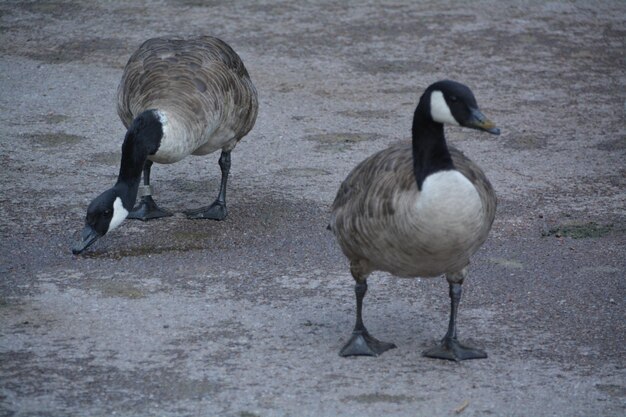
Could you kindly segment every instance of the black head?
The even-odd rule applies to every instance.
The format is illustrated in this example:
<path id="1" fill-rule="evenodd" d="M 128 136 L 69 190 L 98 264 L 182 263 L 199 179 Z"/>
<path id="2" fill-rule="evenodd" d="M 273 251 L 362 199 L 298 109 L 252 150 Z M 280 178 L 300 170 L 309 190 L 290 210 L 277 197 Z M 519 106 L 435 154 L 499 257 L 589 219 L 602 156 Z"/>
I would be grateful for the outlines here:
<path id="1" fill-rule="evenodd" d="M 81 240 L 76 243 L 72 250 L 73 254 L 79 254 L 101 237 L 121 224 L 128 214 L 128 210 L 124 208 L 121 198 L 115 188 L 111 188 L 98 196 L 89 204 L 85 221 L 85 225 L 81 233 Z"/>
<path id="2" fill-rule="evenodd" d="M 475 98 L 471 90 L 463 84 L 449 80 L 444 80 L 435 83 L 429 86 L 423 95 L 419 105 L 429 109 L 429 114 L 433 121 L 444 124 L 458 125 L 470 128 L 481 130 L 498 135 L 500 131 L 495 124 L 485 117 L 479 109 Z"/>
<path id="3" fill-rule="evenodd" d="M 91 202 L 88 208 L 84 227 L 81 234 L 81 241 L 77 242 L 72 250 L 74 254 L 79 254 L 101 237 L 121 224 L 127 216 L 135 201 L 142 170 L 148 155 L 154 154 L 158 150 L 163 134 L 163 123 L 157 111 L 153 110 L 146 110 L 134 119 L 127 131 L 122 147 L 122 155 L 118 180 L 114 187 L 102 193 Z"/>

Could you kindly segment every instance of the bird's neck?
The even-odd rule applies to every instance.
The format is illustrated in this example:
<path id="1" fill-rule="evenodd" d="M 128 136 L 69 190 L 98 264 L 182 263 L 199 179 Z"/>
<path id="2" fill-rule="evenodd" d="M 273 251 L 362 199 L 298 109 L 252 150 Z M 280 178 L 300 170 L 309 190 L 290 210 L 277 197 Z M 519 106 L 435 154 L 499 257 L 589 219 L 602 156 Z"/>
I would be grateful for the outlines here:
<path id="1" fill-rule="evenodd" d="M 136 201 L 139 186 L 144 165 L 149 155 L 153 155 L 158 150 L 163 134 L 162 124 L 156 112 L 149 110 L 144 112 L 135 118 L 128 129 L 122 147 L 122 152 L 120 169 L 117 181 L 114 187 L 118 190 L 120 197 L 125 208 L 130 211 L 134 205 Z"/>
<path id="2" fill-rule="evenodd" d="M 418 106 L 415 112 L 412 129 L 413 156 L 414 172 L 418 188 L 421 191 L 424 180 L 431 174 L 436 172 L 454 169 L 454 165 L 444 137 L 444 133 L 443 124 L 434 121 Z"/>

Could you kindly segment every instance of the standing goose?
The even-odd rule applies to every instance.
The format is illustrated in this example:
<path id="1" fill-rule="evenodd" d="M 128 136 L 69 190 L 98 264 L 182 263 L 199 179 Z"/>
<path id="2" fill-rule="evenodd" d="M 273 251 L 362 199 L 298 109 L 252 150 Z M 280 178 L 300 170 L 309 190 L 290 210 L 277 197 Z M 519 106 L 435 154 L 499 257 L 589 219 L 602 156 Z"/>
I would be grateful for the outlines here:
<path id="1" fill-rule="evenodd" d="M 330 226 L 342 250 L 350 262 L 350 271 L 356 282 L 356 324 L 351 338 L 340 352 L 340 356 L 363 355 L 376 356 L 396 346 L 391 343 L 382 342 L 369 335 L 362 321 L 362 302 L 367 290 L 367 276 L 375 270 L 386 271 L 400 277 L 433 277 L 445 274 L 450 289 L 451 311 L 448 330 L 440 345 L 424 352 L 424 356 L 453 360 L 460 360 L 487 357 L 483 351 L 462 345 L 457 339 L 456 320 L 459 301 L 470 258 L 485 241 L 495 216 L 496 198 L 493 188 L 480 168 L 456 149 L 446 145 L 443 124 L 457 125 L 481 130 L 498 135 L 500 131 L 479 110 L 473 94 L 467 86 L 453 81 L 445 80 L 433 84 L 426 89 L 415 111 L 412 129 L 412 143 L 399 143 L 377 153 L 360 163 L 348 176 L 339 189 L 333 205 Z"/>
<path id="2" fill-rule="evenodd" d="M 241 59 L 232 48 L 217 38 L 206 36 L 187 40 L 164 38 L 156 38 L 145 41 L 130 58 L 125 68 L 118 90 L 117 111 L 127 130 L 123 144 L 120 170 L 116 184 L 95 198 L 88 207 L 81 239 L 73 248 L 73 253 L 78 254 L 104 235 L 114 229 L 126 218 L 145 220 L 172 215 L 157 206 L 151 196 L 150 171 L 153 163 L 174 163 L 189 155 L 205 155 L 221 149 L 219 161 L 222 175 L 218 197 L 211 205 L 185 212 L 189 218 L 223 220 L 226 216 L 226 187 L 231 161 L 230 153 L 237 144 L 252 128 L 256 119 L 258 107 L 257 92 Z M 134 207 L 143 170 L 143 185 L 140 203 Z"/>

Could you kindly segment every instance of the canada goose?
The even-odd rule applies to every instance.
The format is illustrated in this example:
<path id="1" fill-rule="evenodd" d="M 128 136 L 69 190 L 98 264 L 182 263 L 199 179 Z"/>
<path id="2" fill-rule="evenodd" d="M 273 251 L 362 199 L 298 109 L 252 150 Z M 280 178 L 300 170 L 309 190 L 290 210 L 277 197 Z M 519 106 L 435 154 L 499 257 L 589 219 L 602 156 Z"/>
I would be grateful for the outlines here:
<path id="1" fill-rule="evenodd" d="M 457 125 L 482 130 L 496 135 L 501 132 L 479 110 L 474 96 L 468 87 L 457 82 L 446 80 L 431 84 L 421 97 L 414 114 L 412 130 L 412 144 L 407 142 L 394 145 L 369 157 L 354 168 L 340 187 L 333 204 L 330 226 L 342 250 L 350 262 L 350 271 L 356 282 L 356 324 L 351 338 L 340 352 L 340 356 L 363 355 L 377 356 L 396 345 L 382 342 L 369 335 L 362 321 L 362 302 L 367 290 L 367 276 L 375 270 L 386 271 L 400 277 L 432 277 L 445 274 L 450 289 L 451 311 L 448 330 L 440 345 L 424 352 L 424 356 L 453 360 L 484 358 L 488 355 L 481 350 L 464 346 L 457 341 L 456 318 L 463 280 L 466 276 L 469 259 L 485 241 L 495 216 L 496 198 L 493 188 L 481 169 L 458 150 L 446 145 L 443 124 Z"/>
<path id="2" fill-rule="evenodd" d="M 221 149 L 219 161 L 222 177 L 217 199 L 209 206 L 185 212 L 189 218 L 225 219 L 227 213 L 225 195 L 231 160 L 230 153 L 236 145 L 252 128 L 256 119 L 258 107 L 257 92 L 242 61 L 233 49 L 220 39 L 204 36 L 192 39 L 153 38 L 144 42 L 130 58 L 125 68 L 118 90 L 117 111 L 127 130 L 123 144 L 120 170 L 116 184 L 95 198 L 88 207 L 82 238 L 73 248 L 74 255 L 80 253 L 102 236 L 114 229 L 126 218 L 145 220 L 172 215 L 157 206 L 151 196 L 150 171 L 153 163 L 174 163 L 189 155 L 205 155 Z M 142 171 L 144 184 L 140 203 L 133 208 L 137 198 Z"/>

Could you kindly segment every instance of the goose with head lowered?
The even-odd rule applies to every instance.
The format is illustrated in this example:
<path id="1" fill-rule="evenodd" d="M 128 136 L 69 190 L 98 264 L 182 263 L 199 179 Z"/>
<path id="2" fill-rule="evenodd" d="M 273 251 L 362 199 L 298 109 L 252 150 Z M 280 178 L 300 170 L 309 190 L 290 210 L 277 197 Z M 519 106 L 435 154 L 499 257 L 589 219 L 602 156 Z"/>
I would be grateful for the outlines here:
<path id="1" fill-rule="evenodd" d="M 113 187 L 103 192 L 89 204 L 81 239 L 73 248 L 73 253 L 80 253 L 102 236 L 119 226 L 125 218 L 145 220 L 172 215 L 157 206 L 152 197 L 150 174 L 153 163 L 174 163 L 190 155 L 204 155 L 220 150 L 221 183 L 217 199 L 209 206 L 185 212 L 189 218 L 223 220 L 226 216 L 226 186 L 231 163 L 231 152 L 237 144 L 254 126 L 258 109 L 257 92 L 241 59 L 231 47 L 216 37 L 205 36 L 191 39 L 155 38 L 146 41 L 131 56 L 125 68 L 118 90 L 117 111 L 127 130 L 122 147 L 121 164 L 117 181 Z M 143 172 L 143 180 L 140 203 L 135 206 Z"/>
<path id="2" fill-rule="evenodd" d="M 367 290 L 367 276 L 374 271 L 386 271 L 398 277 L 434 277 L 444 275 L 448 281 L 451 309 L 448 330 L 440 344 L 424 352 L 424 356 L 453 360 L 483 358 L 487 356 L 484 351 L 461 344 L 457 338 L 457 312 L 470 258 L 485 241 L 495 216 L 496 198 L 493 188 L 481 169 L 455 148 L 447 145 L 444 135 L 444 124 L 467 127 L 498 135 L 500 131 L 480 111 L 473 93 L 466 85 L 445 79 L 430 85 L 422 95 L 415 111 L 412 129 L 412 143 L 404 142 L 392 146 L 371 156 L 356 166 L 341 185 L 333 204 L 330 226 L 343 252 L 350 262 L 350 271 L 356 283 L 356 323 L 352 336 L 340 352 L 341 356 L 364 355 L 377 356 L 396 345 L 380 341 L 369 334 L 362 320 L 362 303 Z"/>

